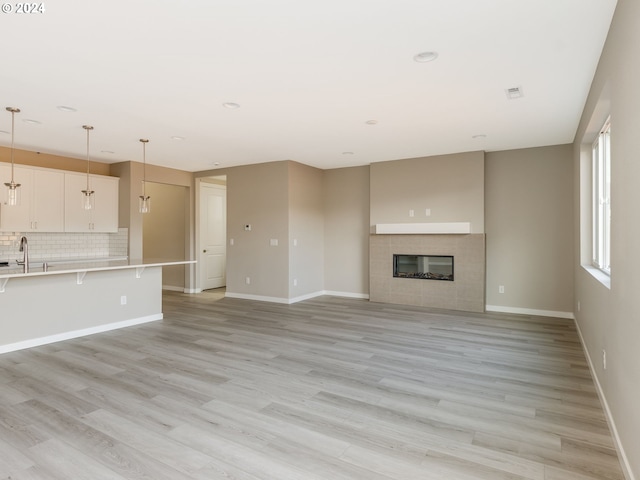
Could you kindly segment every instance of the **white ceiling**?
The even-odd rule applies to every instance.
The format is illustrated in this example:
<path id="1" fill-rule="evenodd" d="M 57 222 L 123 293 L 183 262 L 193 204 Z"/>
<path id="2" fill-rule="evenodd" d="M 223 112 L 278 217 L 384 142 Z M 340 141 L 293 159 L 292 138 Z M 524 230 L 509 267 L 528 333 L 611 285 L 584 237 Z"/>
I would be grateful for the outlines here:
<path id="1" fill-rule="evenodd" d="M 147 163 L 193 171 L 280 160 L 293 160 L 320 168 L 362 165 L 380 161 L 477 150 L 492 151 L 572 142 L 617 0 L 128 0 L 44 0 L 45 13 L 0 13 L 3 46 L 0 50 L 0 107 L 17 106 L 23 111 L 16 115 L 15 147 L 86 159 L 86 134 L 81 125 L 91 124 L 91 160 L 109 163 L 142 159 L 141 137 L 149 138 Z M 412 56 L 423 51 L 438 51 L 437 61 L 417 64 Z M 525 97 L 508 101 L 505 89 L 521 86 Z M 11 130 L 11 114 L 0 110 L 0 130 Z M 10 145 L 10 134 L 0 134 L 0 145 Z M 236 110 L 223 107 L 225 101 L 240 104 Z M 59 106 L 74 107 L 77 112 L 60 112 Z M 25 119 L 38 120 L 41 124 L 24 123 Z"/>

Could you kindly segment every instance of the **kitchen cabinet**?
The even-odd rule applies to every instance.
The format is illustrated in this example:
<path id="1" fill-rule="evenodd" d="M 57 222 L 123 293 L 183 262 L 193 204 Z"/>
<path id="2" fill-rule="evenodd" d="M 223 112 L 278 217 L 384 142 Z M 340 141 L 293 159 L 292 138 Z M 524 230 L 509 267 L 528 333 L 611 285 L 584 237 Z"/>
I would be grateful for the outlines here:
<path id="1" fill-rule="evenodd" d="M 64 207 L 64 232 L 118 232 L 118 200 L 119 178 L 95 175 L 90 175 L 90 189 L 95 191 L 94 209 L 85 210 L 82 205 L 82 190 L 86 190 L 87 184 L 86 174 L 65 172 Z"/>
<path id="2" fill-rule="evenodd" d="M 59 171 L 20 166 L 14 166 L 14 181 L 20 184 L 20 204 L 15 206 L 9 206 L 5 204 L 7 198 L 3 198 L 0 207 L 0 231 L 25 232 L 62 232 L 64 228 L 64 173 Z M 11 180 L 11 165 L 3 164 L 0 168 L 0 180 L 2 184 Z"/>

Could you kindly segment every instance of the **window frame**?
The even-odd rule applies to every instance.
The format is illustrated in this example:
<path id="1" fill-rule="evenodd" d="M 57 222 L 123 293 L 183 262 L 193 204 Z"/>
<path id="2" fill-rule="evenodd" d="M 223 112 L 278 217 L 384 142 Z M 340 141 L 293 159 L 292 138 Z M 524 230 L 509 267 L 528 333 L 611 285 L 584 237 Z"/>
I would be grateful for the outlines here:
<path id="1" fill-rule="evenodd" d="M 607 275 L 611 276 L 610 254 L 611 246 L 611 121 L 608 117 L 592 145 L 592 265 Z"/>

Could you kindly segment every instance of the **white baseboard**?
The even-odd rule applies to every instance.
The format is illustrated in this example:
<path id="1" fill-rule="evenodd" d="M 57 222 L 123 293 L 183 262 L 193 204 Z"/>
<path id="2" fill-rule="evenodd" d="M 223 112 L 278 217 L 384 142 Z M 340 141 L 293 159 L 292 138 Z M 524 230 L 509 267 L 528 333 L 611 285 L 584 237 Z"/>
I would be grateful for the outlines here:
<path id="1" fill-rule="evenodd" d="M 66 332 L 49 336 L 36 338 L 10 344 L 0 345 L 0 354 L 39 346 L 94 334 L 118 329 L 141 324 L 163 319 L 163 313 L 127 320 L 101 325 L 94 327 Z"/>
<path id="2" fill-rule="evenodd" d="M 225 292 L 225 297 L 232 298 L 236 298 L 240 299 L 261 301 L 275 303 L 287 304 L 291 303 L 287 298 L 256 295 L 228 292 Z"/>
<path id="3" fill-rule="evenodd" d="M 325 292 L 323 291 L 316 291 L 318 292 L 314 292 L 300 296 L 289 299 L 289 303 L 291 304 L 306 300 L 307 300 L 321 296 L 325 294 Z"/>
<path id="4" fill-rule="evenodd" d="M 369 294 L 363 293 L 344 292 L 336 291 L 324 291 L 324 294 L 327 295 L 347 298 L 368 299 L 369 299 Z"/>
<path id="5" fill-rule="evenodd" d="M 183 293 L 185 289 L 182 287 L 167 285 L 163 285 L 162 288 L 162 290 L 175 291 Z"/>
<path id="6" fill-rule="evenodd" d="M 183 292 L 181 293 L 190 294 L 197 294 L 202 292 L 203 290 L 199 288 L 189 289 L 190 288 L 185 288 L 179 291 Z"/>
<path id="7" fill-rule="evenodd" d="M 286 304 L 291 304 L 325 295 L 353 298 L 358 298 L 369 299 L 369 294 L 362 294 L 346 292 L 326 291 L 323 290 L 291 298 L 274 297 L 246 294 L 229 292 L 225 292 L 225 297 L 268 302 Z"/>
<path id="8" fill-rule="evenodd" d="M 627 480 L 636 480 L 636 479 L 623 446 L 621 442 L 615 422 L 600 383 L 590 354 L 585 342 L 579 325 L 577 321 L 574 321 L 582 347 L 586 357 L 592 377 L 593 377 L 597 392 L 603 407 L 606 418 L 613 437 L 615 447 L 620 459 L 623 472 Z"/>
<path id="9" fill-rule="evenodd" d="M 570 319 L 574 319 L 574 315 L 573 312 L 552 311 L 523 308 L 490 305 L 486 305 L 485 310 L 489 312 L 506 313 L 541 316 Z"/>

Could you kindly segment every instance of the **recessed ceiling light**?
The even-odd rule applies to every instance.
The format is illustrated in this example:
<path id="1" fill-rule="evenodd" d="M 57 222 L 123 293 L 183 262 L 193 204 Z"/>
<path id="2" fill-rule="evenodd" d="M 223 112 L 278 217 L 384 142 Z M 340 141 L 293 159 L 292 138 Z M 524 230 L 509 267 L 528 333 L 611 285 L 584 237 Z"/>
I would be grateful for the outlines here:
<path id="1" fill-rule="evenodd" d="M 478 135 L 473 135 L 472 138 L 475 139 L 483 139 L 487 137 L 487 135 L 483 134 L 476 134 Z"/>
<path id="2" fill-rule="evenodd" d="M 59 111 L 66 112 L 77 112 L 77 109 L 67 106 L 61 105 L 56 107 Z"/>
<path id="3" fill-rule="evenodd" d="M 369 120 L 365 122 L 367 125 L 375 125 L 379 122 L 376 120 Z"/>
<path id="4" fill-rule="evenodd" d="M 113 154 L 115 153 L 114 151 L 106 150 L 101 150 L 101 153 L 109 154 Z"/>
<path id="5" fill-rule="evenodd" d="M 23 121 L 24 123 L 33 124 L 42 124 L 42 122 L 32 119 L 24 119 Z"/>
<path id="6" fill-rule="evenodd" d="M 344 155 L 354 155 L 354 152 L 350 151 L 346 151 L 341 153 Z"/>
<path id="7" fill-rule="evenodd" d="M 223 106 L 224 107 L 228 109 L 237 109 L 241 106 L 239 104 L 232 102 L 227 102 L 222 104 Z"/>
<path id="8" fill-rule="evenodd" d="M 220 163 L 219 162 L 215 162 L 214 161 L 213 166 L 220 166 Z"/>
<path id="9" fill-rule="evenodd" d="M 185 139 L 185 137 L 179 136 L 171 136 L 171 139 L 175 140 L 180 141 Z"/>
<path id="10" fill-rule="evenodd" d="M 414 61 L 421 63 L 423 63 L 430 62 L 434 60 L 438 57 L 438 53 L 433 51 L 425 51 L 427 52 L 422 52 L 417 54 L 413 56 Z"/>

